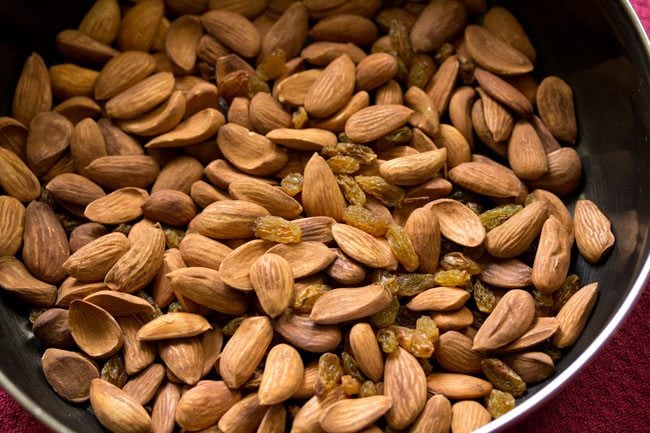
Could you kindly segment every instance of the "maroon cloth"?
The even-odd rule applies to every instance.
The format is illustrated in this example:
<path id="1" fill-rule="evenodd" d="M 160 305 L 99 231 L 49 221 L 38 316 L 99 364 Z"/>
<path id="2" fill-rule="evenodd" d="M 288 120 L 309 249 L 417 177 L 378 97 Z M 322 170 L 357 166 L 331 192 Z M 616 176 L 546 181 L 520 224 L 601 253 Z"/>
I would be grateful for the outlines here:
<path id="1" fill-rule="evenodd" d="M 511 432 L 542 433 L 620 433 L 650 433 L 650 351 L 646 345 L 650 334 L 650 288 L 646 288 L 635 308 L 618 332 L 589 365 L 555 397 L 539 410 L 513 428 Z M 36 420 L 0 388 L 0 433 L 52 433 L 49 429 Z M 646 0 L 631 0 L 646 29 L 650 34 L 650 2 Z"/>

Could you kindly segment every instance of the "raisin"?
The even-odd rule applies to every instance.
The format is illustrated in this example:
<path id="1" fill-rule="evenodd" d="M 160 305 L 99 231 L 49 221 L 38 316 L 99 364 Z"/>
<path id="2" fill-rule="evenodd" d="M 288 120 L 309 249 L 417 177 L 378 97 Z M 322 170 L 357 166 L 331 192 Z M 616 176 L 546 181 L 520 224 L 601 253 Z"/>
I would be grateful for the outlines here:
<path id="1" fill-rule="evenodd" d="M 551 315 L 554 303 L 553 295 L 551 294 L 541 292 L 536 289 L 532 290 L 532 295 L 535 302 L 536 316 L 546 316 Z"/>
<path id="2" fill-rule="evenodd" d="M 359 393 L 359 396 L 363 398 L 364 397 L 368 397 L 377 395 L 377 389 L 375 385 L 376 384 L 371 381 L 367 381 L 362 384 L 361 385 Z"/>
<path id="3" fill-rule="evenodd" d="M 267 83 L 257 75 L 252 75 L 249 79 L 247 86 L 247 90 L 249 98 L 254 97 L 258 93 L 270 93 L 271 91 Z"/>
<path id="4" fill-rule="evenodd" d="M 337 181 L 347 201 L 351 204 L 357 206 L 365 206 L 366 202 L 366 197 L 365 193 L 357 183 L 351 176 L 347 175 L 337 175 Z"/>
<path id="5" fill-rule="evenodd" d="M 474 77 L 474 72 L 476 68 L 475 62 L 471 59 L 461 55 L 458 60 L 459 60 L 459 75 L 461 80 L 463 84 L 468 85 L 473 84 L 475 80 Z"/>
<path id="6" fill-rule="evenodd" d="M 153 298 L 148 293 L 143 290 L 142 290 L 138 292 L 137 292 L 136 296 L 148 302 L 153 308 L 154 306 L 154 312 L 146 315 L 151 318 L 149 319 L 152 320 L 163 315 L 163 313 L 159 306 Z"/>
<path id="7" fill-rule="evenodd" d="M 398 296 L 414 296 L 424 291 L 425 290 L 437 286 L 433 275 L 429 274 L 418 274 L 410 273 L 408 274 L 403 274 L 397 277 L 398 291 Z"/>
<path id="8" fill-rule="evenodd" d="M 342 388 L 345 394 L 351 396 L 359 394 L 361 385 L 358 379 L 349 375 L 344 375 L 341 380 L 342 384 Z"/>
<path id="9" fill-rule="evenodd" d="M 385 136 L 378 140 L 377 146 L 382 148 L 391 147 L 397 145 L 404 145 L 409 144 L 413 136 L 412 129 L 406 126 L 403 126 L 391 132 Z"/>
<path id="10" fill-rule="evenodd" d="M 482 271 L 481 267 L 473 260 L 468 257 L 464 254 L 459 252 L 453 252 L 444 255 L 440 262 L 441 267 L 446 270 L 462 270 L 466 271 L 469 275 L 475 275 L 481 273 Z"/>
<path id="11" fill-rule="evenodd" d="M 250 72 L 242 70 L 237 70 L 227 74 L 219 83 L 219 94 L 229 100 L 238 96 L 248 96 L 248 89 L 249 81 L 251 76 Z"/>
<path id="12" fill-rule="evenodd" d="M 256 71 L 257 74 L 262 80 L 267 81 L 275 79 L 285 72 L 286 54 L 283 49 L 276 49 L 271 53 L 257 66 Z"/>
<path id="13" fill-rule="evenodd" d="M 566 303 L 580 288 L 580 280 L 577 274 L 570 274 L 565 280 L 561 287 L 556 291 L 552 294 L 553 300 L 553 309 L 555 313 L 559 312 L 559 311 Z"/>
<path id="14" fill-rule="evenodd" d="M 399 205 L 403 200 L 405 193 L 403 189 L 386 181 L 385 179 L 379 176 L 356 176 L 355 180 L 363 190 L 364 192 L 373 196 L 383 203 L 384 205 L 393 207 Z"/>
<path id="15" fill-rule="evenodd" d="M 438 340 L 439 336 L 439 330 L 437 326 L 431 317 L 426 315 L 424 315 L 417 319 L 416 324 L 416 329 L 424 333 L 431 342 L 435 344 Z"/>
<path id="16" fill-rule="evenodd" d="M 470 281 L 471 277 L 469 273 L 464 270 L 453 269 L 449 270 L 442 270 L 438 271 L 433 275 L 437 285 L 441 286 L 450 287 L 465 287 Z"/>
<path id="17" fill-rule="evenodd" d="M 167 308 L 167 312 L 170 313 L 183 312 L 185 311 L 182 305 L 177 301 L 173 301 Z"/>
<path id="18" fill-rule="evenodd" d="M 388 354 L 396 351 L 399 345 L 397 338 L 394 332 L 388 329 L 383 328 L 378 331 L 377 336 L 377 340 L 380 344 L 383 352 Z"/>
<path id="19" fill-rule="evenodd" d="M 256 237 L 274 242 L 285 243 L 296 243 L 301 241 L 302 237 L 302 229 L 296 224 L 286 220 L 284 218 L 273 216 L 258 217 L 253 224 L 253 229 Z"/>
<path id="20" fill-rule="evenodd" d="M 420 317 L 419 312 L 412 311 L 404 306 L 400 306 L 397 316 L 395 320 L 395 324 L 401 326 L 411 328 L 415 328 L 417 323 L 418 318 Z"/>
<path id="21" fill-rule="evenodd" d="M 553 361 L 555 363 L 556 363 L 562 358 L 562 354 L 561 350 L 549 342 L 543 342 L 539 347 L 539 351 L 543 352 L 549 356 Z"/>
<path id="22" fill-rule="evenodd" d="M 417 358 L 417 359 L 421 366 L 426 376 L 434 372 L 434 368 L 430 360 L 431 359 L 421 358 Z"/>
<path id="23" fill-rule="evenodd" d="M 125 235 L 126 236 L 128 236 L 132 227 L 132 225 L 131 225 L 123 223 L 119 225 L 112 231 L 114 232 L 121 233 Z"/>
<path id="24" fill-rule="evenodd" d="M 323 284 L 311 284 L 304 288 L 297 293 L 292 307 L 299 312 L 310 313 L 316 301 L 325 293 L 331 289 L 330 286 Z"/>
<path id="25" fill-rule="evenodd" d="M 68 234 L 72 232 L 76 228 L 85 222 L 70 214 L 57 213 L 56 215 L 64 230 Z"/>
<path id="26" fill-rule="evenodd" d="M 482 213 L 479 217 L 483 225 L 488 232 L 502 224 L 518 212 L 524 208 L 520 205 L 508 204 L 499 206 Z"/>
<path id="27" fill-rule="evenodd" d="M 494 420 L 515 408 L 515 399 L 513 395 L 507 392 L 504 392 L 497 389 L 493 389 L 488 396 L 485 397 L 485 406 Z"/>
<path id="28" fill-rule="evenodd" d="M 29 312 L 29 316 L 28 321 L 32 324 L 39 318 L 41 314 L 42 314 L 49 310 L 47 308 L 33 307 L 32 307 Z"/>
<path id="29" fill-rule="evenodd" d="M 301 193 L 303 186 L 303 182 L 304 180 L 302 174 L 298 173 L 290 173 L 284 177 L 281 181 L 281 189 L 289 196 L 293 197 Z"/>
<path id="30" fill-rule="evenodd" d="M 411 44 L 408 26 L 402 21 L 394 20 L 390 22 L 389 37 L 392 47 L 396 50 L 398 59 L 402 61 L 406 65 L 410 65 L 414 54 Z"/>
<path id="31" fill-rule="evenodd" d="M 258 366 L 255 370 L 252 377 L 245 383 L 243 387 L 246 389 L 258 389 L 261 383 L 263 372 L 263 366 Z"/>
<path id="32" fill-rule="evenodd" d="M 399 309 L 400 305 L 399 301 L 394 297 L 389 305 L 385 308 L 374 314 L 370 317 L 370 321 L 378 328 L 384 328 L 394 323 Z"/>
<path id="33" fill-rule="evenodd" d="M 479 280 L 475 280 L 473 284 L 473 295 L 476 305 L 480 312 L 485 313 L 491 313 L 495 307 L 497 303 L 497 299 L 495 293 L 488 285 L 484 283 Z"/>
<path id="34" fill-rule="evenodd" d="M 434 349 L 433 343 L 422 330 L 408 328 L 400 326 L 393 326 L 390 328 L 395 334 L 400 346 L 411 353 L 418 358 L 429 358 L 432 356 Z"/>
<path id="35" fill-rule="evenodd" d="M 436 67 L 430 56 L 423 54 L 419 54 L 414 56 L 407 78 L 407 88 L 415 86 L 424 89 L 430 81 L 436 71 Z"/>
<path id="36" fill-rule="evenodd" d="M 169 228 L 165 228 L 164 231 L 166 243 L 166 248 L 169 249 L 174 248 L 178 248 L 181 242 L 186 235 L 186 231 L 184 230 Z"/>
<path id="37" fill-rule="evenodd" d="M 418 268 L 419 264 L 419 260 L 411 241 L 402 227 L 396 224 L 391 224 L 386 233 L 386 237 L 389 246 L 394 255 L 407 271 L 412 272 Z"/>
<path id="38" fill-rule="evenodd" d="M 101 379 L 106 381 L 120 388 L 122 388 L 126 383 L 128 379 L 128 375 L 121 355 L 115 355 L 106 361 L 102 368 L 101 373 Z"/>
<path id="39" fill-rule="evenodd" d="M 222 329 L 224 336 L 230 337 L 234 334 L 241 324 L 245 318 L 246 317 L 238 317 L 229 321 Z"/>
<path id="40" fill-rule="evenodd" d="M 488 358 L 481 361 L 481 367 L 484 374 L 494 387 L 500 390 L 511 394 L 516 397 L 522 395 L 526 390 L 526 385 L 519 375 L 507 365 L 498 359 L 494 358 Z"/>
<path id="41" fill-rule="evenodd" d="M 349 156 L 354 158 L 358 160 L 360 164 L 365 165 L 371 164 L 377 160 L 377 156 L 375 152 L 369 147 L 364 145 L 354 143 L 344 142 L 339 142 L 336 146 L 336 150 L 339 154 Z"/>
<path id="42" fill-rule="evenodd" d="M 341 355 L 343 362 L 343 367 L 346 375 L 350 376 L 356 379 L 360 382 L 365 381 L 365 377 L 361 372 L 359 368 L 358 363 L 354 357 L 347 352 L 343 351 Z"/>
<path id="43" fill-rule="evenodd" d="M 342 220 L 349 225 L 357 228 L 377 237 L 385 234 L 388 228 L 388 223 L 371 211 L 361 206 L 354 205 L 346 207 L 342 214 Z"/>
<path id="44" fill-rule="evenodd" d="M 449 43 L 444 43 L 436 52 L 434 57 L 435 61 L 439 64 L 441 64 L 455 53 L 454 46 Z"/>
<path id="45" fill-rule="evenodd" d="M 335 388 L 339 384 L 344 373 L 339 357 L 337 355 L 330 353 L 325 353 L 319 359 L 318 378 L 314 387 L 317 395 L 322 395 Z"/>
<path id="46" fill-rule="evenodd" d="M 374 283 L 381 284 L 393 295 L 397 294 L 399 289 L 397 281 L 397 277 L 387 271 L 376 270 L 373 276 L 372 280 Z"/>
<path id="47" fill-rule="evenodd" d="M 326 160 L 329 166 L 333 173 L 344 174 L 351 174 L 355 173 L 359 170 L 360 166 L 359 162 L 355 158 L 348 156 L 342 155 L 338 155 Z"/>
<path id="48" fill-rule="evenodd" d="M 303 106 L 299 106 L 292 114 L 292 124 L 295 129 L 302 129 L 307 126 L 309 122 L 309 118 L 308 114 Z"/>

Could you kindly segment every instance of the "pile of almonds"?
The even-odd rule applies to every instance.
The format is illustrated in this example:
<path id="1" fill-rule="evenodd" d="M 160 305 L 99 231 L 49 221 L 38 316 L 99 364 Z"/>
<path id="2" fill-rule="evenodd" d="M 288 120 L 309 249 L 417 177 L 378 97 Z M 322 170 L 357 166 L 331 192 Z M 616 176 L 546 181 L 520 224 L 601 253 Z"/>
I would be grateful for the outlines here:
<path id="1" fill-rule="evenodd" d="M 4 293 L 32 305 L 33 334 L 47 347 L 41 361 L 45 378 L 60 397 L 75 404 L 88 401 L 99 422 L 115 433 L 221 432 L 238 433 L 470 432 L 511 410 L 528 385 L 548 379 L 563 349 L 575 344 L 597 299 L 597 282 L 583 286 L 569 270 L 574 240 L 583 259 L 596 264 L 615 243 L 609 221 L 592 201 L 579 199 L 572 217 L 561 199 L 576 191 L 582 179 L 572 90 L 560 77 L 546 77 L 539 83 L 533 74 L 537 53 L 517 19 L 502 7 L 487 8 L 484 0 L 405 1 L 383 9 L 380 0 L 149 0 L 120 4 L 115 0 L 97 0 L 76 30 L 63 30 L 55 40 L 65 62 L 48 68 L 38 53 L 28 57 L 15 92 L 12 117 L 0 118 L 0 282 Z"/>

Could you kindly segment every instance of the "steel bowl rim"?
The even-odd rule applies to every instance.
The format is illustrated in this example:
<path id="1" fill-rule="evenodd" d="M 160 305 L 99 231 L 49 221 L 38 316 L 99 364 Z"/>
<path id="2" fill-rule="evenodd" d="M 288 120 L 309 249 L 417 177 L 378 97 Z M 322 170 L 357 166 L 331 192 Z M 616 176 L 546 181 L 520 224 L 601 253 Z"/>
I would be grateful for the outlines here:
<path id="1" fill-rule="evenodd" d="M 549 402 L 551 398 L 561 391 L 600 351 L 623 323 L 632 310 L 639 298 L 649 278 L 650 272 L 650 251 L 647 251 L 644 264 L 632 286 L 630 291 L 614 316 L 582 354 L 568 366 L 566 370 L 557 376 L 553 380 L 516 408 L 480 429 L 475 433 L 487 433 L 501 431 L 518 423 L 537 409 Z M 0 369 L 0 386 L 23 407 L 37 419 L 57 433 L 76 433 L 54 417 L 38 404 L 36 400 L 16 386 L 13 381 Z M 650 39 L 632 5 L 630 0 L 618 0 L 625 13 L 628 23 L 632 25 L 637 37 L 640 41 L 648 63 L 650 63 Z"/>

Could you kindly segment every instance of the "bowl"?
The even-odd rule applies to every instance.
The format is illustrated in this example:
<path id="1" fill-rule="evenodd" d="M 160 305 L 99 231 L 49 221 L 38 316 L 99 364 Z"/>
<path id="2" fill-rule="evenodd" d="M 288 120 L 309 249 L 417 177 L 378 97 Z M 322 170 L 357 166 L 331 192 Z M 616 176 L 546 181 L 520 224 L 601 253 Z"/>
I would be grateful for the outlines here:
<path id="1" fill-rule="evenodd" d="M 549 400 L 598 352 L 622 322 L 640 294 L 650 270 L 650 226 L 650 202 L 646 198 L 646 191 L 650 190 L 650 145 L 650 44 L 628 1 L 622 0 L 547 0 L 543 2 L 522 2 L 515 0 L 490 2 L 505 6 L 519 18 L 537 49 L 539 71 L 563 77 L 575 91 L 579 134 L 578 151 L 583 160 L 584 182 L 581 194 L 597 203 L 611 220 L 617 241 L 607 260 L 595 267 L 580 258 L 575 259 L 575 268 L 583 282 L 599 281 L 599 300 L 580 339 L 556 365 L 556 373 L 544 382 L 531 387 L 515 409 L 479 431 L 505 431 Z M 27 319 L 28 307 L 6 296 L 0 296 L 0 334 L 4 353 L 0 360 L 0 385 L 33 414 L 58 433 L 91 433 L 104 431 L 86 406 L 71 406 L 56 396 L 43 377 L 40 366 L 41 345 L 31 332 Z M 58 59 L 53 39 L 60 30 L 75 27 L 92 2 L 84 0 L 0 1 L 0 116 L 10 113 L 13 90 L 24 61 L 31 51 L 38 51 L 50 65 Z"/>

